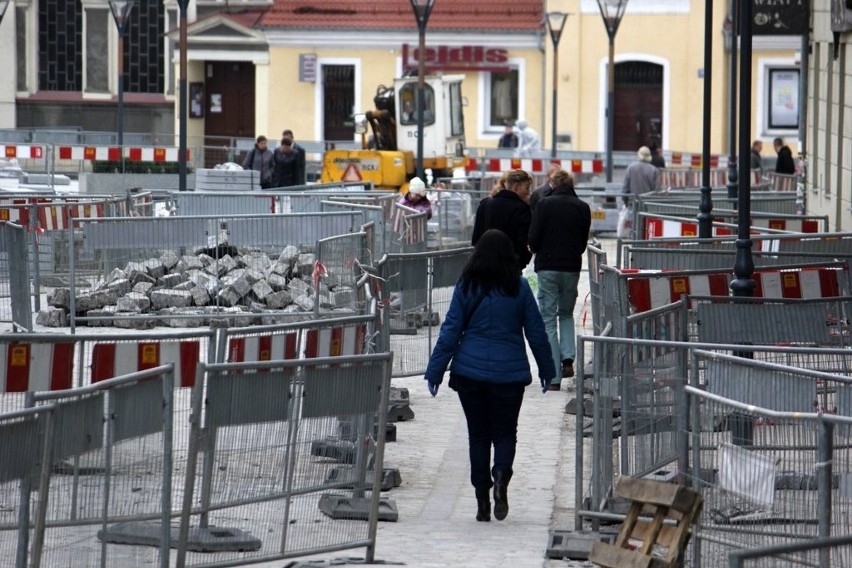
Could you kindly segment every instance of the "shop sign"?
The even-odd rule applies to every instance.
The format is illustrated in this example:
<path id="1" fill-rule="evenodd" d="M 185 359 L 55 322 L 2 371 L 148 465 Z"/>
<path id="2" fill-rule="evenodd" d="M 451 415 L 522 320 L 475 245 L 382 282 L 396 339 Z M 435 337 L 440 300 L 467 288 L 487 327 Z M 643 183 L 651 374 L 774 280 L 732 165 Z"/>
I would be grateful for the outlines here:
<path id="1" fill-rule="evenodd" d="M 317 54 L 299 54 L 299 82 L 306 82 L 315 83 L 317 79 Z"/>
<path id="2" fill-rule="evenodd" d="M 809 0 L 753 0 L 753 36 L 768 35 L 802 35 L 808 32 L 809 20 Z"/>
<path id="3" fill-rule="evenodd" d="M 424 65 L 427 71 L 476 71 L 505 72 L 510 69 L 508 53 L 506 49 L 467 45 L 455 47 L 430 45 L 424 49 Z M 402 64 L 404 69 L 417 69 L 420 59 L 420 51 L 418 47 L 407 44 L 402 44 Z"/>

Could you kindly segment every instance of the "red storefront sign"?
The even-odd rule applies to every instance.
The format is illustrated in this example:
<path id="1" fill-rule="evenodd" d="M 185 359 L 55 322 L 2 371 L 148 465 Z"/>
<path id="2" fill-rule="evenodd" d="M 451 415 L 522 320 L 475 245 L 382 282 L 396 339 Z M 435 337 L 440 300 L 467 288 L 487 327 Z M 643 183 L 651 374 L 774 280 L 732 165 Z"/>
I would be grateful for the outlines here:
<path id="1" fill-rule="evenodd" d="M 509 70 L 509 63 L 508 50 L 499 48 L 488 48 L 481 46 L 466 45 L 457 47 L 441 46 L 427 46 L 424 51 L 424 63 L 427 71 L 477 71 L 504 72 Z M 419 47 L 402 44 L 402 64 L 404 69 L 416 69 L 420 59 Z"/>

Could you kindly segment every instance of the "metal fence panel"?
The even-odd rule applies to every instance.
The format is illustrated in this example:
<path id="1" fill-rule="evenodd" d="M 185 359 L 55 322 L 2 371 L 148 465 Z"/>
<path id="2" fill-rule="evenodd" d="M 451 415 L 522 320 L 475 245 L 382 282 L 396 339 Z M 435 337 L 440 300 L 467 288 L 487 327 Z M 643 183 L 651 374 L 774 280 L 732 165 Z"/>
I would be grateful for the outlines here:
<path id="1" fill-rule="evenodd" d="M 23 330 L 32 330 L 32 311 L 33 307 L 30 284 L 30 256 L 28 252 L 28 234 L 22 226 L 13 223 L 3 222 L 0 226 L 0 303 L 3 307 L 0 311 L 0 321 L 10 321 L 17 327 Z"/>

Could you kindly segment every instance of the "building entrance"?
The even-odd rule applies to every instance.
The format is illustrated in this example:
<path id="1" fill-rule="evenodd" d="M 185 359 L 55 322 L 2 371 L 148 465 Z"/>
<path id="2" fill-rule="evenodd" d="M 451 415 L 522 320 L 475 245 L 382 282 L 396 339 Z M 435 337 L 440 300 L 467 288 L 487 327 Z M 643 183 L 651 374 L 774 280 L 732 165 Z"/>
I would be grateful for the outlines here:
<path id="1" fill-rule="evenodd" d="M 352 141 L 354 137 L 354 106 L 355 98 L 354 81 L 355 69 L 353 65 L 322 65 L 323 103 L 323 136 L 325 141 Z"/>
<path id="2" fill-rule="evenodd" d="M 614 122 L 615 134 L 612 148 L 617 151 L 634 151 L 643 145 L 649 146 L 654 143 L 662 148 L 663 116 L 663 65 L 638 61 L 633 61 L 615 64 L 615 113 Z"/>

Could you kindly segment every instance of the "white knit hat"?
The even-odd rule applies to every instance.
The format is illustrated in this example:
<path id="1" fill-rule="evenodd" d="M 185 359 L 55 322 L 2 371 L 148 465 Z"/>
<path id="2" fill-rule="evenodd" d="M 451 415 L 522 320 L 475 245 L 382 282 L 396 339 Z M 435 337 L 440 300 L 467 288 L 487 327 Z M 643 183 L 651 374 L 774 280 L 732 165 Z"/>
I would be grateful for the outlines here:
<path id="1" fill-rule="evenodd" d="M 418 177 L 414 177 L 409 181 L 409 186 L 408 193 L 421 195 L 425 195 L 426 191 L 426 187 L 424 182 Z"/>

